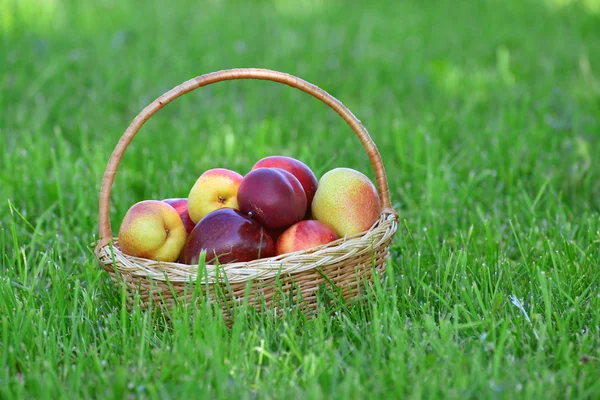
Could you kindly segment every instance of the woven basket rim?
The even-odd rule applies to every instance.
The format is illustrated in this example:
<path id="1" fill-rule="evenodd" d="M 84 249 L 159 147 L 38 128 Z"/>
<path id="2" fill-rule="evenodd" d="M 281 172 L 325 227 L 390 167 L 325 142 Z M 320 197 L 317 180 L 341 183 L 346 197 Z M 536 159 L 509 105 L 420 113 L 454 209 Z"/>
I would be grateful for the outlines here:
<path id="1" fill-rule="evenodd" d="M 369 230 L 309 249 L 251 261 L 222 264 L 205 264 L 201 273 L 205 275 L 202 279 L 202 284 L 206 278 L 210 284 L 220 280 L 219 276 L 223 276 L 230 282 L 243 282 L 255 279 L 267 279 L 280 274 L 292 274 L 316 268 L 321 266 L 339 263 L 377 248 L 388 241 L 396 232 L 398 225 L 398 218 L 396 214 L 382 213 L 379 218 Z M 138 278 L 149 278 L 160 281 L 185 282 L 192 280 L 196 281 L 199 274 L 198 265 L 190 265 L 174 262 L 163 262 L 127 255 L 118 248 L 118 242 L 115 237 L 113 242 L 106 244 L 99 243 L 95 250 L 96 255 L 105 269 L 117 267 L 120 274 L 124 274 Z"/>

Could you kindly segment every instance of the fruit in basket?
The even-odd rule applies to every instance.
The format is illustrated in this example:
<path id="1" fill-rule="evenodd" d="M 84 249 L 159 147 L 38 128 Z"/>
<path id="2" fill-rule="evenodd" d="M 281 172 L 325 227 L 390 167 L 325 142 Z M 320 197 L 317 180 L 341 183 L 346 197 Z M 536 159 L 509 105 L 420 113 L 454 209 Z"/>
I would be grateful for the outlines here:
<path id="1" fill-rule="evenodd" d="M 238 209 L 237 195 L 238 189 L 243 177 L 238 173 L 229 169 L 219 168 L 215 168 L 206 171 L 198 178 L 189 193 L 188 198 L 189 215 L 194 223 L 198 223 L 203 217 L 215 210 L 222 208 L 229 208 Z"/>
<path id="2" fill-rule="evenodd" d="M 202 251 L 206 252 L 206 262 L 210 263 L 217 258 L 220 264 L 251 261 L 256 259 L 270 257 L 275 254 L 275 248 L 273 240 L 259 223 L 238 211 L 230 208 L 222 208 L 210 213 L 199 222 L 189 236 L 181 253 L 180 262 L 187 264 L 197 264 Z"/>
<path id="3" fill-rule="evenodd" d="M 238 196 L 239 209 L 243 213 L 252 217 L 267 229 L 274 229 L 288 227 L 304 218 L 307 208 L 306 195 L 301 184 L 296 177 L 287 171 L 279 168 L 260 168 L 251 171 L 244 177 L 239 187 Z"/>
<path id="4" fill-rule="evenodd" d="M 307 208 L 309 211 L 315 193 L 317 189 L 318 181 L 315 175 L 307 165 L 300 161 L 291 157 L 283 156 L 269 156 L 260 160 L 253 166 L 253 170 L 260 168 L 279 168 L 288 171 L 298 179 L 302 186 L 305 192 L 307 201 Z"/>
<path id="5" fill-rule="evenodd" d="M 332 242 L 338 238 L 336 232 L 329 226 L 322 222 L 314 220 L 304 220 L 293 225 L 283 232 L 276 242 L 276 255 L 288 253 L 307 249 Z"/>
<path id="6" fill-rule="evenodd" d="M 321 178 L 311 208 L 313 218 L 325 223 L 333 228 L 340 237 L 366 231 L 376 222 L 380 214 L 380 202 L 377 190 L 369 178 L 360 172 L 349 168 L 336 168 L 324 174 Z"/>
<path id="7" fill-rule="evenodd" d="M 187 234 L 183 223 L 178 212 L 170 205 L 160 200 L 146 200 L 134 204 L 126 213 L 121 224 L 118 235 L 118 243 L 121 250 L 126 254 L 139 257 L 167 262 L 173 262 L 177 260 L 186 240 Z"/>
<path id="8" fill-rule="evenodd" d="M 184 198 L 172 198 L 168 199 L 165 199 L 162 201 L 172 206 L 177 211 L 181 218 L 187 234 L 189 235 L 195 226 L 195 223 L 191 219 L 189 215 L 188 208 L 188 199 Z"/>

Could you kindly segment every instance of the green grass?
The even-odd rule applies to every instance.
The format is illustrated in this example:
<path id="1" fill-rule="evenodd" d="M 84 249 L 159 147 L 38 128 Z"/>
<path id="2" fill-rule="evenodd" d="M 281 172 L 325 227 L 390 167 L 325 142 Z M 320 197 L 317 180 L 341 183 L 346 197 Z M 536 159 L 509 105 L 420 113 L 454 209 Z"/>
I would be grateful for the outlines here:
<path id="1" fill-rule="evenodd" d="M 339 1 L 253 1 L 161 2 L 0 0 L 0 398 L 424 398 L 597 398 L 600 394 L 600 213 L 600 9 L 598 1 L 385 1 L 343 3 Z M 169 324 L 160 312 L 126 311 L 123 297 L 96 262 L 90 244 L 97 239 L 97 204 L 101 176 L 112 149 L 134 116 L 147 104 L 173 86 L 200 74 L 235 67 L 265 67 L 291 73 L 318 85 L 342 101 L 364 122 L 382 153 L 400 226 L 394 241 L 386 280 L 373 288 L 365 302 L 308 320 L 297 315 L 278 321 L 265 316 L 238 319 L 231 329 L 206 306 L 176 309 Z M 319 176 L 336 165 L 358 169 L 374 177 L 358 139 L 336 114 L 305 94 L 271 82 L 237 81 L 214 85 L 188 94 L 163 109 L 143 127 L 122 159 L 110 202 L 113 230 L 131 204 L 142 199 L 185 196 L 201 171 L 218 166 L 247 172 L 257 159 L 276 153 L 302 158 Z"/>

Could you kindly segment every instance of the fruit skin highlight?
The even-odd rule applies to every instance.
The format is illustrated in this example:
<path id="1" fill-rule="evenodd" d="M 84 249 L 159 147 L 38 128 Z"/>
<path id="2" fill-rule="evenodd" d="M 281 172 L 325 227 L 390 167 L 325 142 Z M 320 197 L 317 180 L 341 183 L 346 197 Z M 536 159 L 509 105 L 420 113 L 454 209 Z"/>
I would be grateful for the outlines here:
<path id="1" fill-rule="evenodd" d="M 193 222 L 197 223 L 205 216 L 211 212 L 221 208 L 229 208 L 238 209 L 237 195 L 239 186 L 243 178 L 239 173 L 228 169 L 220 168 L 215 168 L 206 171 L 198 178 L 189 193 L 188 198 L 188 204 L 189 214 Z"/>
<path id="2" fill-rule="evenodd" d="M 177 260 L 186 240 L 187 234 L 179 213 L 170 205 L 162 201 L 156 200 L 146 200 L 134 204 L 126 213 L 121 224 L 118 235 L 118 241 L 121 251 L 128 255 L 166 262 L 173 262 Z"/>
<path id="3" fill-rule="evenodd" d="M 306 195 L 298 179 L 287 171 L 277 168 L 261 168 L 250 171 L 243 179 L 238 189 L 238 201 L 240 212 L 249 215 L 268 230 L 288 227 L 304 218 L 307 210 Z"/>
<path id="4" fill-rule="evenodd" d="M 336 168 L 324 174 L 321 178 L 311 208 L 313 218 L 330 226 L 335 230 L 339 237 L 350 235 L 368 230 L 379 218 L 381 211 L 380 200 L 376 188 L 368 177 L 360 172 L 349 168 Z"/>
<path id="5" fill-rule="evenodd" d="M 254 220 L 236 210 L 228 208 L 221 208 L 205 216 L 196 226 L 189 236 L 181 253 L 180 262 L 187 264 L 198 264 L 201 251 L 206 251 L 206 263 L 212 263 L 217 261 L 221 264 L 233 262 L 244 262 L 274 256 L 275 252 L 274 242 L 263 227 Z"/>
<path id="6" fill-rule="evenodd" d="M 314 220 L 304 220 L 293 225 L 281 234 L 277 240 L 276 245 L 276 255 L 279 255 L 307 249 L 332 242 L 339 237 L 332 228 L 322 222 Z"/>

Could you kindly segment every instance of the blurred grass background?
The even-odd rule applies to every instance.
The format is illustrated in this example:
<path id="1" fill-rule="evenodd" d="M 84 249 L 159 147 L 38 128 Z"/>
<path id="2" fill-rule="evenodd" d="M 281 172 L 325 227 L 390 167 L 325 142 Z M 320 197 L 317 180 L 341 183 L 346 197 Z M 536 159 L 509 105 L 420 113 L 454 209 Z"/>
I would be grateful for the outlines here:
<path id="1" fill-rule="evenodd" d="M 319 86 L 343 102 L 362 120 L 380 149 L 388 174 L 393 202 L 402 219 L 391 263 L 398 276 L 397 296 L 384 306 L 399 313 L 391 331 L 401 332 L 405 315 L 418 328 L 443 328 L 443 319 L 465 303 L 465 290 L 475 282 L 483 287 L 479 304 L 470 307 L 466 331 L 457 330 L 456 354 L 449 350 L 447 367 L 435 366 L 437 360 L 416 358 L 421 366 L 399 393 L 420 397 L 428 394 L 472 396 L 490 390 L 484 397 L 515 395 L 519 376 L 532 384 L 530 395 L 543 395 L 549 386 L 585 397 L 597 376 L 599 199 L 600 113 L 600 4 L 599 0 L 371 1 L 312 0 L 236 1 L 118 1 L 0 0 L 0 215 L 4 306 L 0 306 L 6 332 L 1 347 L 8 366 L 2 378 L 11 393 L 27 393 L 27 385 L 15 378 L 24 370 L 40 374 L 47 356 L 33 344 L 44 341 L 40 332 L 16 328 L 30 313 L 16 310 L 26 304 L 49 321 L 69 312 L 70 305 L 94 303 L 100 316 L 117 308 L 106 277 L 100 274 L 88 247 L 97 237 L 97 200 L 101 177 L 112 148 L 136 114 L 162 93 L 192 77 L 217 70 L 239 67 L 264 67 L 293 74 Z M 113 232 L 130 204 L 146 198 L 185 197 L 198 175 L 208 168 L 227 167 L 245 174 L 259 157 L 283 153 L 304 160 L 319 176 L 336 165 L 359 169 L 374 178 L 367 158 L 352 132 L 334 112 L 303 93 L 271 82 L 233 81 L 205 87 L 176 100 L 146 123 L 123 157 L 111 198 Z M 361 388 L 393 389 L 393 381 L 375 379 L 367 350 L 353 355 L 335 344 L 321 353 L 322 361 L 341 353 L 360 364 L 349 396 L 359 396 Z M 531 333 L 514 332 L 497 321 L 522 321 L 523 316 L 508 300 L 511 293 L 521 298 L 548 335 L 545 349 L 531 344 Z M 462 363 L 479 378 L 457 381 L 458 392 L 440 380 L 430 391 L 409 381 L 428 376 L 435 367 L 449 374 Z M 469 361 L 483 334 L 513 337 L 505 354 Z M 71 395 L 100 387 L 84 384 L 62 369 L 61 357 L 51 361 L 54 383 L 69 382 Z M 51 348 L 73 338 L 74 326 L 59 324 Z M 551 372 L 553 356 L 561 359 L 567 371 L 564 375 L 536 375 L 537 368 Z M 296 395 L 327 395 L 301 379 Z M 540 349 L 538 362 L 515 370 L 510 357 L 526 360 Z M 108 367 L 127 366 L 131 352 L 114 353 Z M 69 292 L 75 282 L 94 295 L 92 300 Z M 83 335 L 79 346 L 102 346 L 103 339 Z M 491 377 L 503 376 L 512 386 L 486 386 Z M 291 364 L 288 384 L 280 384 L 281 391 L 298 383 Z M 266 396 L 276 387 L 258 382 L 256 390 Z M 160 346 L 171 342 L 164 330 L 156 354 L 169 354 Z M 539 271 L 547 271 L 556 281 L 547 288 Z M 235 368 L 252 371 L 255 366 L 249 358 Z M 337 363 L 325 361 L 315 370 L 325 375 L 329 365 Z M 332 330 L 344 338 L 353 336 L 339 326 Z M 68 299 L 64 309 L 53 308 L 60 298 Z M 456 280 L 449 280 L 457 261 Z M 403 351 L 413 351 L 410 339 Z M 8 347 L 20 353 L 7 356 Z M 579 364 L 583 356 L 594 362 Z M 29 346 L 20 341 L 29 335 Z"/>

